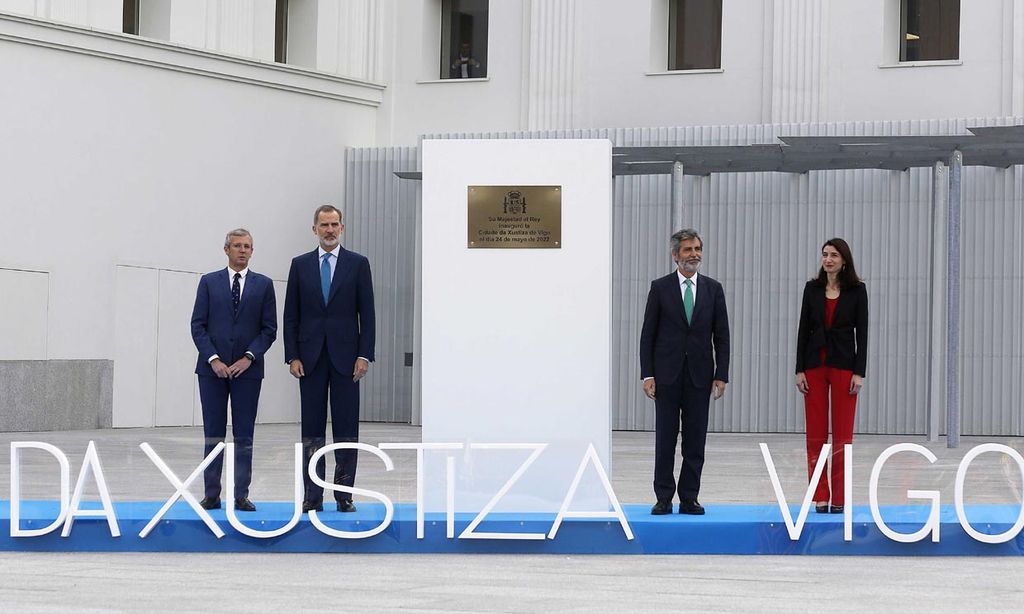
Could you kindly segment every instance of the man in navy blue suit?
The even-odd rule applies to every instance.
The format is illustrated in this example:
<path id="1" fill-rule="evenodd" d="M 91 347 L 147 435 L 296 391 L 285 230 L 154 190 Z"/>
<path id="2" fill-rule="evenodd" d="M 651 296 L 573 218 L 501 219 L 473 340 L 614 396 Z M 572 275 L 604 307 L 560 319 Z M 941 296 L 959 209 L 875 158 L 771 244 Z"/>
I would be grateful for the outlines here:
<path id="1" fill-rule="evenodd" d="M 255 511 L 255 506 L 248 497 L 251 475 L 254 427 L 264 370 L 264 355 L 276 339 L 277 329 L 276 300 L 272 280 L 247 268 L 254 248 L 252 238 L 247 230 L 240 228 L 229 232 L 225 238 L 224 251 L 228 258 L 228 267 L 201 276 L 191 320 L 192 337 L 199 352 L 196 369 L 202 406 L 205 442 L 204 455 L 208 455 L 226 436 L 227 408 L 230 398 L 232 415 L 232 434 L 235 445 L 235 473 L 234 496 L 236 510 Z M 222 453 L 204 471 L 205 495 L 200 504 L 206 509 L 220 509 Z"/>
<path id="2" fill-rule="evenodd" d="M 716 400 L 724 394 L 728 380 L 729 352 L 729 328 L 724 292 L 720 283 L 709 277 L 696 274 L 702 259 L 703 242 L 695 230 L 685 229 L 671 235 L 671 253 L 678 269 L 652 282 L 648 297 L 640 339 L 641 375 L 645 394 L 656 402 L 656 431 L 654 488 L 657 501 L 650 512 L 654 515 L 671 514 L 673 496 L 677 491 L 680 499 L 679 514 L 703 515 L 706 511 L 697 500 L 704 457 L 710 397 L 713 393 Z M 683 460 L 677 484 L 674 478 L 675 447 L 681 431 Z"/>
<path id="3" fill-rule="evenodd" d="M 340 239 L 344 228 L 341 211 L 331 205 L 322 205 L 314 211 L 313 230 L 320 244 L 315 250 L 293 258 L 288 277 L 284 313 L 285 359 L 293 376 L 300 380 L 301 432 L 306 469 L 311 456 L 326 443 L 326 425 L 328 401 L 331 409 L 332 433 L 334 443 L 358 441 L 359 415 L 359 381 L 367 372 L 374 358 L 375 336 L 375 317 L 373 291 L 369 262 L 365 256 L 341 248 Z M 357 457 L 355 449 L 335 451 L 334 483 L 350 487 L 354 485 Z M 323 489 L 312 481 L 307 470 L 303 473 L 305 489 L 303 511 L 322 511 Z M 338 512 L 352 512 L 356 510 L 349 493 L 334 491 Z M 325 472 L 325 460 L 322 456 L 316 465 L 317 475 L 323 480 Z"/>

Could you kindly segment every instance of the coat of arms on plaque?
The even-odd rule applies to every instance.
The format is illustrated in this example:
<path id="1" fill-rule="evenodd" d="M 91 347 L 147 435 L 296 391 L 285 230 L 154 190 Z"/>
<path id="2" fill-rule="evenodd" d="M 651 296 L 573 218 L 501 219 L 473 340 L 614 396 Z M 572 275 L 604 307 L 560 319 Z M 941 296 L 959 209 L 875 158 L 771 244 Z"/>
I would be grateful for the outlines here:
<path id="1" fill-rule="evenodd" d="M 525 198 L 520 191 L 514 190 L 509 192 L 504 196 L 503 207 L 504 214 L 513 214 L 515 215 L 527 213 L 527 203 Z"/>

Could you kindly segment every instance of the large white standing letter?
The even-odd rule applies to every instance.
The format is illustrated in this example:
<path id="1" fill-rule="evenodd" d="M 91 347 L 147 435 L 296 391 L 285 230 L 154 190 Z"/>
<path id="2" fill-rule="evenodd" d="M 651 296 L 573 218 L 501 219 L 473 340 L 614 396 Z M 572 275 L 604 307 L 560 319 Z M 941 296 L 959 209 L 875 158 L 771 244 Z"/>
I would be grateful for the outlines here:
<path id="1" fill-rule="evenodd" d="M 10 447 L 11 453 L 10 476 L 11 491 L 10 508 L 10 537 L 32 537 L 44 535 L 51 532 L 64 522 L 69 503 L 70 466 L 66 455 L 58 448 L 48 443 L 40 442 L 11 442 Z M 51 524 L 39 529 L 20 529 L 20 505 L 21 501 L 20 486 L 20 453 L 22 449 L 39 449 L 47 452 L 56 458 L 60 466 L 60 506 L 58 516 Z"/>
<path id="2" fill-rule="evenodd" d="M 357 442 L 340 442 L 323 447 L 316 451 L 311 457 L 308 462 L 307 470 L 310 477 L 317 485 L 328 490 L 356 494 L 373 498 L 382 502 L 385 507 L 385 517 L 377 527 L 364 531 L 347 531 L 334 529 L 328 526 L 319 519 L 316 511 L 311 509 L 308 513 L 310 522 L 320 531 L 333 537 L 355 539 L 371 537 L 385 530 L 391 523 L 394 513 L 393 503 L 388 497 L 381 493 L 371 490 L 329 483 L 319 477 L 315 470 L 317 461 L 328 453 L 340 449 L 356 449 L 372 453 L 383 461 L 386 471 L 392 471 L 394 467 L 392 460 L 386 453 L 374 446 Z"/>
<path id="3" fill-rule="evenodd" d="M 978 456 L 986 452 L 999 452 L 1007 455 L 1015 461 L 1023 479 L 1024 479 L 1024 457 L 1014 449 L 1001 444 L 987 443 L 975 447 L 966 454 L 959 465 L 955 480 L 955 506 L 959 521 L 965 532 L 977 541 L 993 544 L 1003 543 L 1014 539 L 1024 526 L 1024 505 L 1023 503 L 1015 524 L 1007 531 L 1001 534 L 991 535 L 981 533 L 973 528 L 967 519 L 963 501 L 963 493 L 966 474 L 971 462 Z"/>
<path id="4" fill-rule="evenodd" d="M 303 492 L 302 465 L 302 444 L 297 442 L 294 446 L 293 505 L 293 515 L 289 522 L 276 529 L 264 531 L 253 529 L 240 522 L 235 509 L 233 496 L 226 497 L 226 514 L 229 524 L 240 533 L 250 537 L 267 539 L 285 534 L 298 524 L 301 516 L 301 507 Z M 225 492 L 233 493 L 235 477 L 234 458 L 234 443 L 228 443 L 225 450 L 226 466 L 226 477 Z"/>
<path id="5" fill-rule="evenodd" d="M 763 442 L 759 444 L 775 493 L 789 536 L 792 541 L 799 540 L 806 519 L 816 486 L 826 465 L 831 448 L 831 444 L 823 444 L 816 466 L 804 496 L 796 523 L 794 523 L 772 458 L 767 444 Z"/>
<path id="6" fill-rule="evenodd" d="M 476 528 L 509 490 L 512 486 L 525 472 L 546 448 L 548 444 L 523 444 L 511 443 L 507 444 L 499 443 L 472 443 L 470 449 L 507 450 L 534 450 L 516 471 L 459 536 L 460 539 L 498 539 L 521 540 L 543 540 L 547 536 L 543 533 L 480 532 L 473 532 Z"/>
<path id="7" fill-rule="evenodd" d="M 384 449 L 412 449 L 417 451 L 416 460 L 416 525 L 417 539 L 423 539 L 425 532 L 424 487 L 423 470 L 425 450 L 461 450 L 465 446 L 460 443 L 412 443 L 380 443 L 379 448 Z M 446 521 L 447 537 L 450 539 L 454 537 L 454 466 L 453 459 L 449 456 L 446 460 Z"/>
<path id="8" fill-rule="evenodd" d="M 175 488 L 175 492 L 165 503 L 139 534 L 139 538 L 145 538 L 156 525 L 161 518 L 179 498 L 183 498 L 197 513 L 202 520 L 216 537 L 220 538 L 224 536 L 223 530 L 214 522 L 212 518 L 188 489 L 189 485 L 202 474 L 205 469 L 225 447 L 224 442 L 219 442 L 207 456 L 193 471 L 183 484 L 162 459 L 148 443 L 144 442 L 139 446 Z"/>
<path id="9" fill-rule="evenodd" d="M 889 528 L 882 519 L 878 506 L 877 493 L 879 478 L 882 468 L 889 457 L 901 452 L 914 452 L 928 459 L 931 464 L 938 459 L 930 450 L 918 444 L 908 443 L 901 443 L 889 447 L 878 457 L 873 467 L 870 479 L 869 492 L 869 501 L 871 513 L 876 524 L 881 532 L 890 539 L 903 543 L 910 543 L 921 541 L 931 532 L 933 542 L 939 542 L 940 522 L 939 524 L 940 496 L 939 491 L 929 490 L 907 490 L 907 496 L 911 499 L 931 500 L 931 507 L 928 519 L 920 530 L 910 534 L 898 533 Z"/>
<path id="10" fill-rule="evenodd" d="M 635 539 L 633 534 L 620 504 L 612 488 L 606 472 L 598 457 L 592 442 L 580 463 L 578 470 L 564 499 L 559 512 L 548 534 L 548 539 L 554 539 L 564 518 L 617 518 L 621 525 L 628 540 Z M 569 506 L 577 490 L 588 463 L 592 463 L 596 470 L 614 511 L 568 511 Z"/>
<path id="11" fill-rule="evenodd" d="M 69 537 L 75 517 L 106 517 L 112 537 L 119 537 L 120 533 L 110 496 L 100 464 L 94 441 L 90 441 L 87 449 L 70 504 L 70 509 L 62 531 L 62 537 Z M 84 488 L 85 481 L 90 471 L 95 479 L 101 502 L 102 509 L 96 510 L 80 510 L 80 504 Z"/>

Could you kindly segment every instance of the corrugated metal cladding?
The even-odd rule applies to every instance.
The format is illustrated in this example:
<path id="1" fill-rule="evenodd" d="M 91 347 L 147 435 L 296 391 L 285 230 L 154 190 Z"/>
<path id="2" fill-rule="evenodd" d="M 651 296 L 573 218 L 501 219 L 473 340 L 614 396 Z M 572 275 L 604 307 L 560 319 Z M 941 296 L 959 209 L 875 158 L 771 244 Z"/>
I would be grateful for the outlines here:
<path id="1" fill-rule="evenodd" d="M 413 319 L 416 240 L 416 215 L 420 182 L 399 180 L 393 172 L 419 169 L 419 150 L 415 147 L 400 148 L 349 149 L 345 166 L 345 199 L 343 208 L 346 227 L 346 246 L 366 256 L 370 262 L 374 285 L 377 340 L 375 362 L 361 388 L 361 420 L 410 423 L 411 419 L 413 369 L 406 366 L 406 354 L 413 351 Z"/>
<path id="2" fill-rule="evenodd" d="M 684 179 L 685 225 L 699 229 L 705 241 L 704 272 L 725 284 L 732 335 L 731 383 L 726 398 L 712 404 L 711 429 L 729 432 L 798 432 L 804 429 L 802 402 L 793 384 L 795 336 L 802 286 L 818 269 L 820 245 L 835 235 L 850 241 L 858 270 L 867 282 L 871 304 L 868 375 L 858 407 L 856 430 L 862 433 L 925 434 L 927 429 L 931 244 L 931 169 L 914 169 L 906 172 L 874 170 L 814 171 L 806 174 L 742 173 L 688 176 Z M 1024 253 L 1020 246 L 1024 230 L 1022 170 L 966 167 L 963 174 L 962 295 L 962 433 L 970 435 L 1024 435 L 1024 413 L 1018 410 L 1024 383 Z M 671 178 L 667 176 L 619 176 L 614 183 L 612 426 L 617 429 L 654 430 L 654 405 L 641 394 L 637 350 L 646 294 L 651 280 L 672 270 L 669 254 Z M 381 310 L 394 315 L 395 330 L 380 327 L 380 349 L 398 353 L 409 338 L 413 309 L 409 272 L 413 229 L 409 227 L 419 182 L 400 184 L 386 175 L 416 158 L 413 152 L 398 150 L 353 150 L 347 167 L 349 194 L 362 194 L 346 205 L 379 231 L 368 251 L 382 250 L 408 261 L 386 265 L 397 272 L 393 281 L 377 281 Z M 1020 124 L 1021 118 L 896 121 L 434 135 L 423 138 L 609 138 L 615 146 L 726 145 L 773 143 L 778 136 L 967 134 L 967 127 Z M 407 408 L 408 372 L 394 369 L 403 375 L 391 385 L 390 395 L 373 395 L 373 402 L 390 400 Z M 404 410 L 372 406 L 369 416 L 404 415 Z"/>

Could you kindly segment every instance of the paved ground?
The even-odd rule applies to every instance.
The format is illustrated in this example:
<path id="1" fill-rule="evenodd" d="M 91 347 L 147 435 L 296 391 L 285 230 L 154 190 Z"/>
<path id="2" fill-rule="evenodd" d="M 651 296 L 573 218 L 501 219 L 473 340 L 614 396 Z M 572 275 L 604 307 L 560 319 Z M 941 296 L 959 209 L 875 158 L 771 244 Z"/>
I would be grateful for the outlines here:
<path id="1" fill-rule="evenodd" d="M 261 612 L 278 610 L 384 612 L 559 612 L 687 610 L 692 611 L 866 611 L 923 612 L 950 611 L 1019 612 L 1024 605 L 1024 558 L 763 557 L 683 556 L 575 556 L 96 554 L 0 553 L 0 612 Z M 114 500 L 165 500 L 170 487 L 137 446 L 147 440 L 180 476 L 199 462 L 201 431 L 195 427 L 34 434 L 0 433 L 0 450 L 11 441 L 42 440 L 58 446 L 71 456 L 74 477 L 89 439 L 96 441 Z M 703 503 L 763 503 L 775 501 L 757 443 L 767 441 L 787 493 L 794 499 L 805 485 L 801 435 L 711 435 L 702 498 Z M 860 437 L 856 440 L 854 503 L 865 504 L 872 462 L 885 447 L 904 440 L 925 445 L 939 458 L 933 465 L 922 459 L 894 457 L 882 475 L 880 497 L 883 503 L 905 503 L 907 488 L 940 490 L 943 503 L 952 503 L 955 469 L 966 451 L 983 441 L 964 437 L 957 451 L 913 437 Z M 297 425 L 260 425 L 252 494 L 255 501 L 286 499 L 290 484 L 291 443 L 297 438 Z M 624 503 L 650 502 L 652 433 L 621 432 L 613 436 L 613 488 Z M 968 502 L 1021 502 L 1021 478 L 1016 467 L 1001 455 L 986 454 L 971 465 L 966 490 Z M 406 460 L 388 474 L 371 462 L 360 465 L 359 484 L 393 495 L 395 500 L 413 500 L 414 466 Z M 23 497 L 55 497 L 56 467 L 37 457 L 23 468 Z M 363 424 L 363 442 L 419 440 L 418 427 Z M 9 457 L 0 458 L 0 493 L 9 493 Z M 1024 438 L 992 440 L 1024 452 Z"/>

